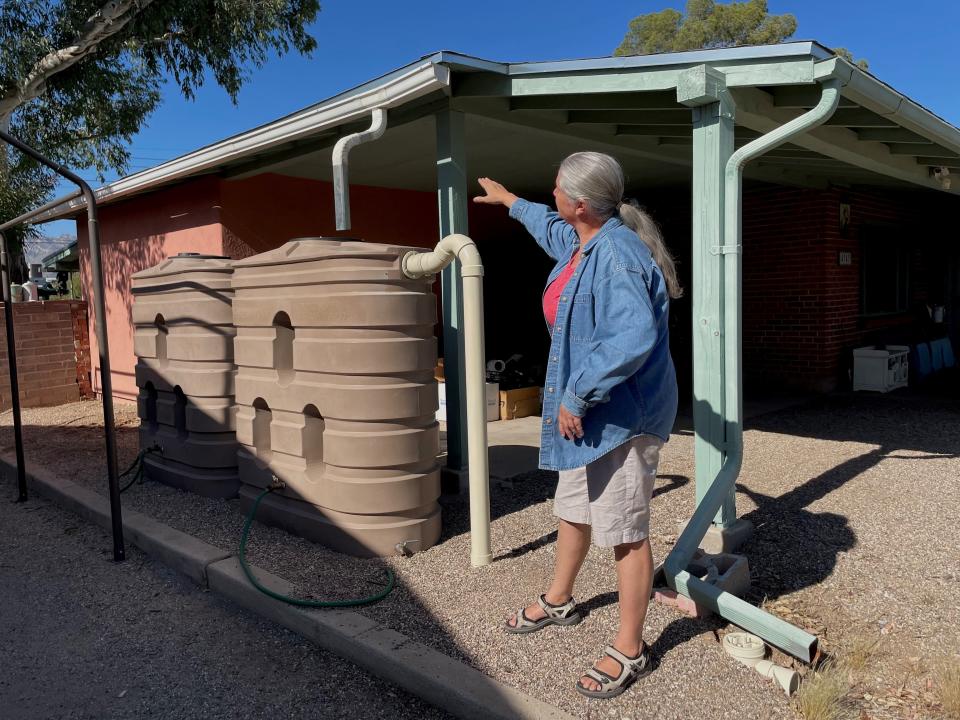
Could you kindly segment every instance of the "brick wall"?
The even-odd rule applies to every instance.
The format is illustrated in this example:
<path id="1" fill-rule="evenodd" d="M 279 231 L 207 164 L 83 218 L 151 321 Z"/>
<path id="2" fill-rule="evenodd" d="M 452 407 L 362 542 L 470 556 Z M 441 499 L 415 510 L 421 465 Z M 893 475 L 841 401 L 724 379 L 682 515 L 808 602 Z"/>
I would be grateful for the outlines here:
<path id="1" fill-rule="evenodd" d="M 77 301 L 14 303 L 14 332 L 16 340 L 18 375 L 21 403 L 25 407 L 58 405 L 91 396 L 89 371 L 90 355 L 86 316 L 86 303 Z M 0 408 L 10 408 L 9 366 L 7 360 L 5 323 L 0 320 Z"/>
<path id="2" fill-rule="evenodd" d="M 914 190 L 804 189 L 772 186 L 754 186 L 744 194 L 743 240 L 744 244 L 744 373 L 747 384 L 757 388 L 777 387 L 822 392 L 846 386 L 853 348 L 871 344 L 912 344 L 932 330 L 923 324 L 922 309 L 927 301 L 936 301 L 956 249 L 943 229 L 960 208 L 955 198 Z M 904 312 L 872 317 L 861 314 L 861 253 L 878 231 L 893 232 L 909 248 L 911 270 L 908 308 Z M 840 228 L 840 203 L 850 205 L 849 225 Z M 851 265 L 839 265 L 839 252 L 851 253 Z"/>
<path id="3" fill-rule="evenodd" d="M 91 370 L 92 372 L 87 306 L 86 302 L 71 302 L 71 317 L 73 329 L 76 364 L 76 378 L 81 398 L 94 398 L 92 383 Z"/>

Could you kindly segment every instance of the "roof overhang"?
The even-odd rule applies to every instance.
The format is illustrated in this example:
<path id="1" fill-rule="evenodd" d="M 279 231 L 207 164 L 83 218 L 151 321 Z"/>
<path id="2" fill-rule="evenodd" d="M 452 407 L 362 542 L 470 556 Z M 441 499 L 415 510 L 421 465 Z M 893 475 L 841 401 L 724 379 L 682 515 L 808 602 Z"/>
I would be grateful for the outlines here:
<path id="1" fill-rule="evenodd" d="M 430 94 L 449 91 L 450 73 L 448 67 L 426 60 L 404 68 L 338 96 L 275 121 L 197 150 L 152 168 L 122 178 L 94 191 L 98 201 L 111 202 L 210 171 L 241 160 L 267 153 L 275 148 L 323 136 L 329 130 L 328 138 L 339 126 L 366 118 L 373 108 L 398 108 Z M 72 215 L 86 207 L 81 197 L 55 207 L 36 217 L 33 222 L 43 222 Z"/>
<path id="2" fill-rule="evenodd" d="M 41 265 L 44 271 L 53 270 L 59 271 L 64 270 L 77 270 L 79 266 L 79 252 L 78 243 L 75 239 L 73 242 L 57 251 L 46 256 L 41 261 Z"/>
<path id="3" fill-rule="evenodd" d="M 544 144 L 563 137 L 600 146 L 619 147 L 643 160 L 689 167 L 692 126 L 692 112 L 677 100 L 677 89 L 685 73 L 702 65 L 719 74 L 736 102 L 737 133 L 742 143 L 783 124 L 816 104 L 819 98 L 818 82 L 835 77 L 843 83 L 841 107 L 829 122 L 760 158 L 747 175 L 776 182 L 809 181 L 813 185 L 837 175 L 841 182 L 894 181 L 960 194 L 960 177 L 948 188 L 934 169 L 960 174 L 960 130 L 816 42 L 794 42 L 777 45 L 717 49 L 652 55 L 549 62 L 498 63 L 447 51 L 439 52 L 306 109 L 109 184 L 95 191 L 99 200 L 109 203 L 205 173 L 222 171 L 233 177 L 284 169 L 309 156 L 311 177 L 324 177 L 325 154 L 337 138 L 364 121 L 374 107 L 390 108 L 390 129 L 380 145 L 384 148 L 398 124 L 432 115 L 441 105 L 475 116 L 489 135 L 497 127 L 528 131 L 545 134 Z M 81 199 L 62 203 L 36 216 L 35 223 L 74 215 L 84 207 Z M 407 152 L 428 147 L 423 123 L 416 129 L 420 143 L 407 143 Z M 394 136 L 409 141 L 415 133 L 409 129 Z M 378 184 L 375 172 L 367 182 Z M 381 163 L 386 180 L 388 162 Z"/>

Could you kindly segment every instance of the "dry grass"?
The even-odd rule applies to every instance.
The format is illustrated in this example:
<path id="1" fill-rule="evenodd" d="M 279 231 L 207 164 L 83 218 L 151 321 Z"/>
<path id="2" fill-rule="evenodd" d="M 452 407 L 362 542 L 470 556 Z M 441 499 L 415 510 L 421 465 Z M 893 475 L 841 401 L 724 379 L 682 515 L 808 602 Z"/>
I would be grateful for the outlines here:
<path id="1" fill-rule="evenodd" d="M 861 671 L 879 654 L 881 641 L 879 637 L 874 637 L 858 635 L 841 651 L 841 665 L 850 671 L 857 673 Z"/>
<path id="2" fill-rule="evenodd" d="M 848 670 L 839 663 L 831 660 L 822 664 L 819 669 L 807 676 L 802 683 L 795 700 L 797 709 L 806 720 L 837 720 L 844 715 L 843 701 L 849 689 L 848 679 Z"/>
<path id="3" fill-rule="evenodd" d="M 941 662 L 936 670 L 936 689 L 943 712 L 947 718 L 960 719 L 960 657 L 954 656 Z"/>

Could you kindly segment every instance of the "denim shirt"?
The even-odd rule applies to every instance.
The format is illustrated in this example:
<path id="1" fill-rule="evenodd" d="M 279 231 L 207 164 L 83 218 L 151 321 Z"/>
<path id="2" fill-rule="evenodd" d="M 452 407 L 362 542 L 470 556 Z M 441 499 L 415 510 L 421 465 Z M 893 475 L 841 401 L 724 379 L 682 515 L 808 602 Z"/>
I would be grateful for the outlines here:
<path id="1" fill-rule="evenodd" d="M 551 338 L 544 392 L 539 465 L 542 469 L 563 470 L 583 467 L 640 434 L 650 434 L 667 441 L 677 414 L 677 389 L 675 371 L 669 349 L 668 322 L 669 296 L 664 279 L 646 244 L 616 216 L 609 219 L 583 249 L 581 260 L 561 296 Z M 518 199 L 510 209 L 510 216 L 520 221 L 545 252 L 558 262 L 548 277 L 548 287 L 569 262 L 580 241 L 575 229 L 547 206 Z M 555 423 L 561 404 L 575 416 L 582 417 L 583 437 L 572 441 L 562 438 Z"/>

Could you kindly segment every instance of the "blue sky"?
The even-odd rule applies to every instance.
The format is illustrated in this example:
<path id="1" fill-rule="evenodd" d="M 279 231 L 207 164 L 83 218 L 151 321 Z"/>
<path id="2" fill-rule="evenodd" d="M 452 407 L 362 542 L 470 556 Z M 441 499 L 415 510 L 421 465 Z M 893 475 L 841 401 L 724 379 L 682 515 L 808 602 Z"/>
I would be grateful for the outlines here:
<path id="1" fill-rule="evenodd" d="M 201 146 L 264 123 L 362 83 L 437 50 L 446 49 L 500 61 L 564 59 L 610 55 L 622 39 L 630 18 L 669 7 L 683 9 L 683 0 L 586 1 L 558 0 L 488 0 L 482 3 L 429 0 L 386 1 L 322 0 L 322 9 L 311 30 L 319 45 L 311 59 L 292 55 L 273 59 L 259 70 L 254 69 L 235 106 L 215 83 L 201 89 L 195 101 L 184 100 L 174 86 L 165 88 L 164 103 L 133 142 L 130 172 L 150 167 Z M 909 4 L 892 0 L 769 0 L 770 13 L 793 12 L 799 23 L 794 39 L 815 39 L 831 47 L 843 46 L 869 61 L 871 73 L 955 125 L 960 126 L 960 83 L 957 79 L 960 3 L 949 0 L 918 0 Z M 75 231 L 73 222 L 48 223 L 43 232 L 52 235 Z M 80 173 L 91 182 L 97 180 L 91 173 Z"/>

